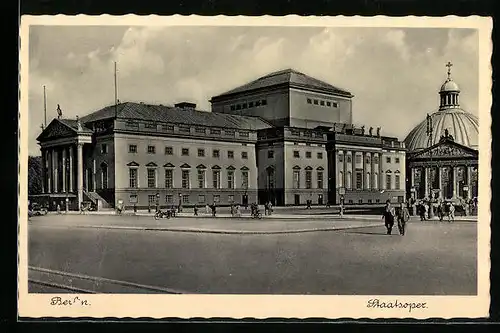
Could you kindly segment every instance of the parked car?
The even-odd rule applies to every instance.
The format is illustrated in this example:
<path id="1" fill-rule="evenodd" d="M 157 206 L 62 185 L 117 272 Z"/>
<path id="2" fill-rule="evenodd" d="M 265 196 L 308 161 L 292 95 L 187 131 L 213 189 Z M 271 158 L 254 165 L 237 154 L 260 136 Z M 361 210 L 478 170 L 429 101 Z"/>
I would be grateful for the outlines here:
<path id="1" fill-rule="evenodd" d="M 31 209 L 32 216 L 43 216 L 47 214 L 48 210 L 47 208 L 43 207 L 38 204 L 33 204 L 32 207 L 32 211 Z"/>

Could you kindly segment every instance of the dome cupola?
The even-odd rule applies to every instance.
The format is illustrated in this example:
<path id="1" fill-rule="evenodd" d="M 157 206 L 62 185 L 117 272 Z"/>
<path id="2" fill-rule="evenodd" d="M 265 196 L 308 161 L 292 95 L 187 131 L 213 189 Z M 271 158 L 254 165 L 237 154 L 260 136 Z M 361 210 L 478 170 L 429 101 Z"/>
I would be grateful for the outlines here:
<path id="1" fill-rule="evenodd" d="M 453 65 L 450 61 L 446 65 L 448 68 L 448 73 L 447 71 L 448 76 L 446 80 L 441 87 L 439 92 L 440 98 L 440 105 L 439 110 L 443 110 L 451 108 L 460 108 L 459 99 L 460 90 L 457 84 L 452 80 L 451 75 L 451 68 Z"/>

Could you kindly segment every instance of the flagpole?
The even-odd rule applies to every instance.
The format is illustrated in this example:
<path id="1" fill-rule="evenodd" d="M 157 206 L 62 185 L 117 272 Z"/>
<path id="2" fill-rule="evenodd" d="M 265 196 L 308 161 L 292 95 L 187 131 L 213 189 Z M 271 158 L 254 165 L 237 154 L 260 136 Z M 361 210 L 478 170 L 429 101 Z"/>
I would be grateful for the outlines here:
<path id="1" fill-rule="evenodd" d="M 117 116 L 117 78 L 116 62 L 114 62 L 114 81 L 115 99 L 115 119 Z"/>
<path id="2" fill-rule="evenodd" d="M 45 85 L 43 86 L 44 92 L 44 125 L 46 128 L 47 123 L 46 108 L 46 89 Z"/>

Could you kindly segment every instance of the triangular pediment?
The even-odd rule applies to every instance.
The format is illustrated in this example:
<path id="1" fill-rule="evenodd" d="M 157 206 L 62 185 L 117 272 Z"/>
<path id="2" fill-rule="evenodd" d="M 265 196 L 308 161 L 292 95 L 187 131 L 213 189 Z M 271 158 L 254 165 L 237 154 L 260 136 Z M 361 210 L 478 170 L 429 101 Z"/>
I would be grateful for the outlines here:
<path id="1" fill-rule="evenodd" d="M 157 167 L 157 164 L 153 162 L 150 162 L 146 164 L 146 167 Z"/>
<path id="2" fill-rule="evenodd" d="M 126 165 L 130 167 L 130 166 L 134 167 L 138 167 L 139 165 L 137 162 L 133 161 L 131 162 L 130 162 Z"/>
<path id="3" fill-rule="evenodd" d="M 170 162 L 165 164 L 164 163 L 163 167 L 168 168 L 174 168 L 175 166 L 171 163 Z"/>
<path id="4" fill-rule="evenodd" d="M 56 139 L 60 138 L 64 138 L 76 136 L 77 134 L 76 130 L 68 126 L 59 120 L 54 118 L 49 124 L 37 138 L 37 141 L 44 141 Z"/>
<path id="5" fill-rule="evenodd" d="M 185 163 L 181 165 L 180 168 L 187 169 L 191 168 L 191 166 L 189 164 Z"/>
<path id="6" fill-rule="evenodd" d="M 428 148 L 422 150 L 413 154 L 412 158 L 430 158 L 467 158 L 465 157 L 477 158 L 478 154 L 477 150 L 472 149 L 468 147 L 461 145 L 452 141 L 447 141 L 443 142 L 440 142 Z"/>
<path id="7" fill-rule="evenodd" d="M 202 164 L 200 164 L 195 168 L 200 169 L 206 169 L 206 166 Z"/>
<path id="8" fill-rule="evenodd" d="M 231 165 L 226 168 L 228 170 L 235 170 L 235 167 Z"/>
<path id="9" fill-rule="evenodd" d="M 250 169 L 248 167 L 244 166 L 239 169 L 243 171 L 247 171 Z"/>

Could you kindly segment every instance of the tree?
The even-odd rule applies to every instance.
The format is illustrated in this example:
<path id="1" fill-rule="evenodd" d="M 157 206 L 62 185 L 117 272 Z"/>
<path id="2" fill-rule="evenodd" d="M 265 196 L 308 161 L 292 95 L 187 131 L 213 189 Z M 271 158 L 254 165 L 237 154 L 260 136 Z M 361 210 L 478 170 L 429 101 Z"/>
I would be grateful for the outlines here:
<path id="1" fill-rule="evenodd" d="M 28 156 L 28 194 L 31 195 L 38 194 L 42 193 L 42 163 L 41 156 Z"/>

